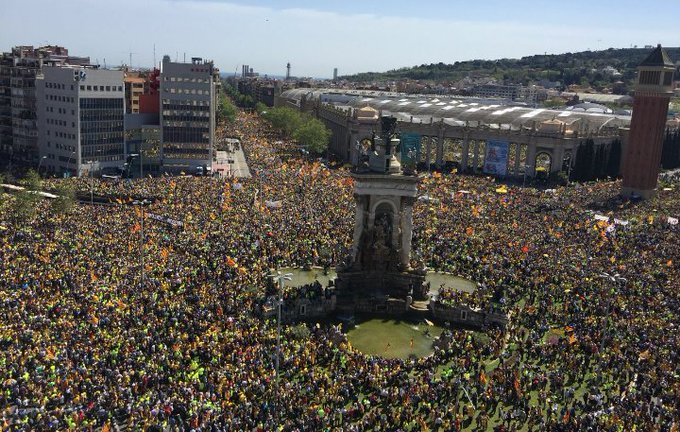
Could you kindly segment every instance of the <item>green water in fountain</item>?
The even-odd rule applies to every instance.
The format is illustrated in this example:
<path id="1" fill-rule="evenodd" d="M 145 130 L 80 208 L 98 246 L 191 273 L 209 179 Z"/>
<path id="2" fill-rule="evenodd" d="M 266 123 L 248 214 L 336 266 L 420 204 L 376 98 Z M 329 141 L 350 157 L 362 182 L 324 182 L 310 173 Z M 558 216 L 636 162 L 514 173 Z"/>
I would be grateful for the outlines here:
<path id="1" fill-rule="evenodd" d="M 433 353 L 432 342 L 444 331 L 441 327 L 423 322 L 414 322 L 391 319 L 370 319 L 359 323 L 347 332 L 348 339 L 353 347 L 365 354 L 389 358 L 397 358 L 406 359 L 411 356 L 424 357 Z"/>

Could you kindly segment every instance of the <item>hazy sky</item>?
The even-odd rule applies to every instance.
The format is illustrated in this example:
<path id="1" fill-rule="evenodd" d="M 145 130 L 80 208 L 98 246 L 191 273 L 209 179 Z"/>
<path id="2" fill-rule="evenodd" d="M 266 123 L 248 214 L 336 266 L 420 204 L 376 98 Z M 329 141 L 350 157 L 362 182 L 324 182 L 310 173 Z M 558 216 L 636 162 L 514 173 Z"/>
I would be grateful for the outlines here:
<path id="1" fill-rule="evenodd" d="M 68 47 L 71 54 L 86 56 L 110 66 L 128 62 L 132 51 L 132 65 L 152 67 L 154 42 L 157 62 L 165 54 L 179 58 L 197 56 L 214 60 L 222 72 L 233 73 L 246 63 L 261 73 L 284 75 L 286 63 L 290 62 L 294 76 L 330 77 L 335 66 L 341 75 L 365 71 L 380 71 L 421 64 L 476 59 L 517 58 L 525 55 L 650 45 L 680 46 L 680 34 L 677 25 L 680 14 L 680 2 L 673 0 L 572 0 L 568 1 L 498 0 L 409 0 L 296 0 L 286 1 L 264 0 L 0 0 L 0 49 L 7 50 L 15 45 L 59 44 Z"/>

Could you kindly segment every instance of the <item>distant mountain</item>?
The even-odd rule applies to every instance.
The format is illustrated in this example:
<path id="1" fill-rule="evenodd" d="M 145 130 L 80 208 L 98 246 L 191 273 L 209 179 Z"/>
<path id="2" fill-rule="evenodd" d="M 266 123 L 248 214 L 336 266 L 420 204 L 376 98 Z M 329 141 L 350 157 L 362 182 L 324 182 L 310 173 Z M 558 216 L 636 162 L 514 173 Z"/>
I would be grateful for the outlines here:
<path id="1" fill-rule="evenodd" d="M 653 49 L 650 48 L 611 49 L 600 51 L 589 51 L 551 55 L 534 55 L 519 59 L 473 60 L 458 62 L 451 64 L 440 63 L 402 68 L 379 73 L 371 72 L 343 76 L 342 79 L 360 83 L 388 81 L 407 79 L 426 81 L 435 83 L 456 82 L 468 76 L 475 77 L 494 77 L 497 81 L 527 85 L 543 80 L 560 81 L 562 85 L 579 84 L 588 84 L 598 87 L 606 85 L 620 80 L 627 83 L 633 80 L 636 68 Z M 665 48 L 671 59 L 680 65 L 680 48 Z"/>

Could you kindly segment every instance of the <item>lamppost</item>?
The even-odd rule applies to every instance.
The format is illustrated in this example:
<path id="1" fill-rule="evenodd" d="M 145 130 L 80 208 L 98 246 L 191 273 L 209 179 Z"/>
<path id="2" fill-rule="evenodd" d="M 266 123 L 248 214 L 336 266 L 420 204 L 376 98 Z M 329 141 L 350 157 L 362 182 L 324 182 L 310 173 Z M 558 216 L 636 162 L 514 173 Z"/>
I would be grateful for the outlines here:
<path id="1" fill-rule="evenodd" d="M 279 271 L 275 274 L 269 275 L 273 280 L 277 282 L 279 287 L 277 299 L 277 334 L 275 366 L 275 412 L 278 417 L 279 412 L 278 407 L 279 385 L 279 375 L 280 353 L 280 344 L 281 322 L 281 310 L 283 299 L 282 297 L 284 285 L 286 280 L 290 281 L 292 278 L 292 273 L 287 273 L 283 274 Z"/>
<path id="2" fill-rule="evenodd" d="M 41 168 L 41 167 L 43 160 L 47 159 L 47 156 L 45 155 L 40 158 L 37 170 L 38 175 L 40 176 Z"/>
<path id="3" fill-rule="evenodd" d="M 607 295 L 607 312 L 604 318 L 603 324 L 602 335 L 600 345 L 600 353 L 602 353 L 604 346 L 608 326 L 607 325 L 608 320 L 611 313 L 611 308 L 613 295 Z M 619 284 L 625 284 L 627 281 L 627 279 L 623 277 L 618 273 L 612 274 L 605 272 L 603 272 L 598 276 L 608 282 L 613 284 L 616 289 Z M 613 292 L 610 294 L 618 294 L 618 290 L 617 292 Z"/>
<path id="4" fill-rule="evenodd" d="M 524 170 L 523 183 L 523 187 L 526 185 L 527 171 L 532 168 L 533 168 L 532 165 L 526 164 L 525 163 Z"/>
<path id="5" fill-rule="evenodd" d="M 144 285 L 144 207 L 150 204 L 151 202 L 145 199 L 143 200 L 135 200 L 132 204 L 140 207 L 141 211 L 140 228 L 140 243 L 139 247 L 140 263 L 140 289 L 143 289 Z"/>
<path id="6" fill-rule="evenodd" d="M 140 153 L 133 153 L 129 155 L 129 158 L 137 158 L 139 159 L 140 171 L 140 179 L 143 178 L 143 174 L 142 155 L 140 150 Z"/>
<path id="7" fill-rule="evenodd" d="M 67 169 L 68 175 L 70 178 L 71 173 L 70 166 L 71 161 L 75 155 L 76 153 L 75 149 L 74 151 L 72 151 L 67 162 Z"/>
<path id="8" fill-rule="evenodd" d="M 93 205 L 93 201 L 94 183 L 94 179 L 92 174 L 93 168 L 95 161 L 91 160 L 86 162 L 86 165 L 87 163 L 89 167 L 89 171 L 88 174 L 90 178 L 91 199 L 91 206 Z"/>

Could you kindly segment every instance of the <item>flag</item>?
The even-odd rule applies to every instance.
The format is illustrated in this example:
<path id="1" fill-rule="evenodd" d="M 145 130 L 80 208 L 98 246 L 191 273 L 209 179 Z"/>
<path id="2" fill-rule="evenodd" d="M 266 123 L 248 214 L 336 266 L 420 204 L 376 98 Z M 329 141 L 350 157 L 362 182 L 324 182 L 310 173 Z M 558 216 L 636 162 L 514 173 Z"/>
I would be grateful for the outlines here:
<path id="1" fill-rule="evenodd" d="M 480 370 L 479 380 L 482 385 L 486 385 L 488 381 L 487 377 L 484 370 L 482 370 L 481 372 Z"/>
<path id="2" fill-rule="evenodd" d="M 237 264 L 234 259 L 228 256 L 227 255 L 226 261 L 227 265 L 232 268 L 237 267 Z"/>
<path id="3" fill-rule="evenodd" d="M 569 336 L 569 343 L 572 344 L 573 344 L 577 343 L 577 339 L 573 333 Z"/>
<path id="4" fill-rule="evenodd" d="M 141 225 L 139 223 L 135 223 L 135 224 L 132 228 L 132 232 L 135 233 L 139 232 L 141 229 Z"/>
<path id="5" fill-rule="evenodd" d="M 525 252 L 525 254 L 529 252 L 529 249 L 528 245 L 524 245 L 521 249 L 524 254 Z"/>

